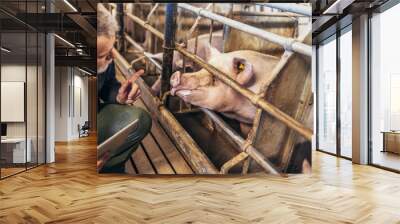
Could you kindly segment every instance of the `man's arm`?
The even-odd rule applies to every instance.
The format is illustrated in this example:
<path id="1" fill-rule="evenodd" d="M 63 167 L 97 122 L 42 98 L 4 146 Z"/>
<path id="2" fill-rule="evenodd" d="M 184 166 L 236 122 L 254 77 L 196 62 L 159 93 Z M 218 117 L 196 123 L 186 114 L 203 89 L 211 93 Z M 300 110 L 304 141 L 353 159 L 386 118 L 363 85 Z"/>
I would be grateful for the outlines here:
<path id="1" fill-rule="evenodd" d="M 115 70 L 114 63 L 111 63 L 105 72 L 99 75 L 98 74 L 98 78 L 99 98 L 100 98 L 106 103 L 118 103 L 116 100 L 116 96 L 118 95 L 118 91 L 121 87 L 121 83 L 116 79 L 115 74 Z"/>

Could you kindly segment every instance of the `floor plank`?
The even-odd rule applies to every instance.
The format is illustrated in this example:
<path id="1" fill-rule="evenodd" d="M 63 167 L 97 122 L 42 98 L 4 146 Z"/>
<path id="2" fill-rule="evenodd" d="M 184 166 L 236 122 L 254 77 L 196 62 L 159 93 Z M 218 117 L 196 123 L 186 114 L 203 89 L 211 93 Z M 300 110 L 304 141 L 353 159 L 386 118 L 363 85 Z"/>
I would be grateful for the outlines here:
<path id="1" fill-rule="evenodd" d="M 193 172 L 189 165 L 172 142 L 160 125 L 154 118 L 153 120 L 151 130 L 151 134 L 143 141 L 146 142 L 145 147 L 147 152 L 150 157 L 150 159 L 156 163 L 156 169 L 158 166 L 160 174 L 171 174 L 175 173 L 182 174 L 193 174 Z M 146 106 L 144 104 L 141 100 L 137 100 L 135 103 L 136 106 L 143 108 L 147 110 Z M 148 152 L 147 150 L 149 146 L 150 147 Z M 152 158 L 153 155 L 156 158 Z M 161 154 L 158 152 L 160 150 Z"/>
<path id="2" fill-rule="evenodd" d="M 137 174 L 134 167 L 132 162 L 130 158 L 125 164 L 125 172 L 129 174 L 133 175 Z"/>
<path id="3" fill-rule="evenodd" d="M 132 159 L 137 169 L 139 174 L 154 174 L 156 173 L 151 164 L 142 147 L 143 146 L 139 146 L 137 150 L 132 154 Z"/>
<path id="4" fill-rule="evenodd" d="M 164 131 L 163 131 L 161 127 L 158 123 L 157 121 L 153 120 L 153 124 L 151 130 L 155 140 L 157 141 L 169 161 L 173 167 L 177 174 L 193 174 L 193 171 L 175 146 Z"/>
<path id="5" fill-rule="evenodd" d="M 160 147 L 157 144 L 154 139 L 151 135 L 147 135 L 142 141 L 142 144 L 150 159 L 158 174 L 175 174 L 175 173 L 171 167 L 167 160 L 161 151 Z"/>

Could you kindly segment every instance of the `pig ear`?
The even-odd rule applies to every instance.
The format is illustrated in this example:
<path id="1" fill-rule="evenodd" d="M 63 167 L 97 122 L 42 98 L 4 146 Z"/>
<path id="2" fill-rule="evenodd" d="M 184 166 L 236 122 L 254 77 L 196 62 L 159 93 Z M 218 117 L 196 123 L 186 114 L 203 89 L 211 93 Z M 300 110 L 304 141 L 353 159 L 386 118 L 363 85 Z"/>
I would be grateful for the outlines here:
<path id="1" fill-rule="evenodd" d="M 205 48 L 205 58 L 207 62 L 211 59 L 210 58 L 214 57 L 220 54 L 222 54 L 218 51 L 219 50 L 215 48 L 210 45 L 211 44 L 207 42 Z"/>
<path id="2" fill-rule="evenodd" d="M 233 69 L 237 75 L 236 78 L 236 80 L 239 84 L 244 85 L 248 84 L 254 75 L 253 72 L 253 67 L 249 62 L 244 59 L 235 57 L 234 59 L 233 57 Z"/>

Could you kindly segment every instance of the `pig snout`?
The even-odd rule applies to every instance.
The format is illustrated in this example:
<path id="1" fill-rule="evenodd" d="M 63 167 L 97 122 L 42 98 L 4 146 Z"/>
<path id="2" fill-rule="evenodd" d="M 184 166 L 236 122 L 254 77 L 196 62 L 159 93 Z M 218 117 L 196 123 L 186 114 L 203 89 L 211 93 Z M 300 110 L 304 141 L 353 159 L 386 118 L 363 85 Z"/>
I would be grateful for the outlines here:
<path id="1" fill-rule="evenodd" d="M 181 72 L 178 71 L 174 73 L 173 74 L 170 79 L 171 90 L 171 94 L 174 95 L 175 95 L 175 93 L 179 85 L 181 80 L 180 81 L 181 77 Z"/>
<path id="2" fill-rule="evenodd" d="M 178 72 L 175 72 L 171 77 L 170 81 L 170 85 L 173 87 L 177 87 L 180 83 L 180 78 L 181 74 L 178 70 Z"/>

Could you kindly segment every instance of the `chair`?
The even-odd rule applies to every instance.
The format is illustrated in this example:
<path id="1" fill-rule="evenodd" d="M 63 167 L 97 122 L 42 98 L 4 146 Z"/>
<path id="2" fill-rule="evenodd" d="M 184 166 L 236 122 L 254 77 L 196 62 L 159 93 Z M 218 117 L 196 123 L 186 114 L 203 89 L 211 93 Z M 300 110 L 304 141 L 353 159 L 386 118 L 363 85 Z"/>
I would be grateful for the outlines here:
<path id="1" fill-rule="evenodd" d="M 83 137 L 87 137 L 89 135 L 89 131 L 90 127 L 89 121 L 85 121 L 85 122 L 81 127 L 78 123 L 78 128 L 79 138 Z"/>

